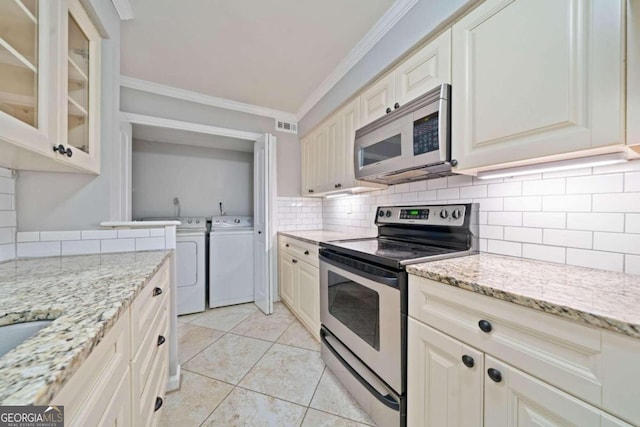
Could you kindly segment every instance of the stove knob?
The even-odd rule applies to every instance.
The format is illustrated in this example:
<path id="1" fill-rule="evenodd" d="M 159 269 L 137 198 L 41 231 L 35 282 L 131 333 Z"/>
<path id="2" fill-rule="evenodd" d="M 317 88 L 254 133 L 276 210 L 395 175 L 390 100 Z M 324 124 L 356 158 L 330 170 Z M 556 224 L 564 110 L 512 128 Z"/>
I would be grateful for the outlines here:
<path id="1" fill-rule="evenodd" d="M 380 217 L 384 217 L 385 213 L 384 210 L 379 210 L 378 215 Z"/>
<path id="2" fill-rule="evenodd" d="M 386 213 L 386 217 L 391 217 L 392 213 L 391 210 L 387 210 Z"/>
<path id="3" fill-rule="evenodd" d="M 195 222 L 197 223 L 195 224 L 199 224 L 200 222 L 200 221 L 198 218 Z"/>
<path id="4" fill-rule="evenodd" d="M 452 213 L 453 220 L 454 219 L 459 219 L 461 215 L 461 213 L 459 209 L 455 209 Z"/>
<path id="5" fill-rule="evenodd" d="M 442 219 L 446 219 L 448 216 L 448 212 L 446 210 L 442 210 L 441 212 L 440 210 L 440 216 Z"/>
<path id="6" fill-rule="evenodd" d="M 234 218 L 234 223 L 238 224 L 242 221 L 240 219 L 236 218 L 235 220 Z"/>
<path id="7" fill-rule="evenodd" d="M 190 218 L 187 222 L 189 223 L 187 224 L 191 224 L 193 222 Z"/>

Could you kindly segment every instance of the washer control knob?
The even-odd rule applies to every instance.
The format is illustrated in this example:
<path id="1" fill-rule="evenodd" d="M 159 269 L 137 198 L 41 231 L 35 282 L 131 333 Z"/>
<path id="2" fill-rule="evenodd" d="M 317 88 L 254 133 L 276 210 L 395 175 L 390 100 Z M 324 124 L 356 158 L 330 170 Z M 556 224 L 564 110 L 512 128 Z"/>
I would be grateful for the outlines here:
<path id="1" fill-rule="evenodd" d="M 384 217 L 385 213 L 384 210 L 380 209 L 382 210 L 379 210 L 378 215 L 380 217 Z"/>
<path id="2" fill-rule="evenodd" d="M 452 213 L 452 217 L 455 219 L 459 219 L 461 215 L 461 211 L 459 209 L 455 209 Z"/>
<path id="3" fill-rule="evenodd" d="M 192 218 L 191 220 L 190 218 L 187 222 L 190 224 L 193 222 Z"/>
<path id="4" fill-rule="evenodd" d="M 198 219 L 197 218 L 195 222 L 197 223 L 195 224 L 198 224 L 200 223 L 200 220 Z"/>
<path id="5" fill-rule="evenodd" d="M 446 219 L 448 216 L 448 212 L 444 209 L 440 211 L 440 216 L 442 219 Z"/>
<path id="6" fill-rule="evenodd" d="M 242 221 L 238 218 L 235 218 L 234 221 L 234 223 L 238 224 Z"/>
<path id="7" fill-rule="evenodd" d="M 392 213 L 391 210 L 387 210 L 386 213 L 386 217 L 391 217 Z"/>

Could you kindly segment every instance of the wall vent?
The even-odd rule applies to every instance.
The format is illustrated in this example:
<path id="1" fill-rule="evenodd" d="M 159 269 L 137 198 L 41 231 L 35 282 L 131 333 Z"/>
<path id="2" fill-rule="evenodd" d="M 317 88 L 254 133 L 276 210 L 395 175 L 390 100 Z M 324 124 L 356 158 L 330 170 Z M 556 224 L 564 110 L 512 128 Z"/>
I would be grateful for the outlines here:
<path id="1" fill-rule="evenodd" d="M 275 119 L 275 129 L 278 131 L 295 134 L 297 134 L 297 123 L 292 123 L 281 120 Z"/>

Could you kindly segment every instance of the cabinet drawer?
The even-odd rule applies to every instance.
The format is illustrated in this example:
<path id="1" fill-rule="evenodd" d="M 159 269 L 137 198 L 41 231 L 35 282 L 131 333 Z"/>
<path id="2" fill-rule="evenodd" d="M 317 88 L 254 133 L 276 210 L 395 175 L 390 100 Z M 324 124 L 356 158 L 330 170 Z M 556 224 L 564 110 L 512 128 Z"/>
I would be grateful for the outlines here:
<path id="1" fill-rule="evenodd" d="M 319 261 L 318 256 L 319 250 L 319 246 L 285 236 L 279 236 L 279 248 L 281 253 L 285 253 L 298 260 L 306 262 L 316 267 L 319 267 Z"/>
<path id="2" fill-rule="evenodd" d="M 153 361 L 153 365 L 149 374 L 149 379 L 139 398 L 134 397 L 134 425 L 139 426 L 148 426 L 157 425 L 159 416 L 164 405 L 164 401 L 168 376 L 168 346 L 164 345 Z M 158 398 L 162 399 L 162 406 L 156 412 L 155 408 Z"/>
<path id="3" fill-rule="evenodd" d="M 149 381 L 158 374 L 152 371 L 157 358 L 162 357 L 162 353 L 168 348 L 169 342 L 168 338 L 169 330 L 169 311 L 168 304 L 165 304 L 153 323 L 153 327 L 145 337 L 138 352 L 136 357 L 132 360 L 132 387 L 134 400 L 139 398 L 142 394 Z M 160 336 L 164 337 L 165 341 L 159 345 Z"/>
<path id="4" fill-rule="evenodd" d="M 128 309 L 120 318 L 72 377 L 51 401 L 53 405 L 65 405 L 66 420 L 69 426 L 86 426 L 91 417 L 105 412 L 113 394 L 117 389 L 123 377 L 128 377 L 130 347 L 129 330 L 131 322 Z"/>
<path id="5" fill-rule="evenodd" d="M 131 318 L 131 335 L 133 355 L 137 352 L 142 340 L 150 329 L 152 323 L 165 301 L 169 290 L 170 279 L 169 274 L 169 262 L 165 261 L 158 271 L 142 290 L 133 302 L 131 306 L 132 317 Z"/>
<path id="6" fill-rule="evenodd" d="M 551 315 L 423 278 L 409 276 L 409 312 L 410 316 L 489 354 L 497 356 L 505 362 L 572 394 L 598 406 L 602 405 L 603 382 L 601 334 L 599 330 Z M 478 327 L 481 320 L 489 321 L 491 332 L 485 332 Z"/>

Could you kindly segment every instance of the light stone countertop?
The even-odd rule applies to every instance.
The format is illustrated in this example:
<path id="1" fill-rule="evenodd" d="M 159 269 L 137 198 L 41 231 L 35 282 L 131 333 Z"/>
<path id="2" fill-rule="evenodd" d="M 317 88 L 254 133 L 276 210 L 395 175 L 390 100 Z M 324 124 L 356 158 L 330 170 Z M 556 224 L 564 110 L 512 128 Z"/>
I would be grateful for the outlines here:
<path id="1" fill-rule="evenodd" d="M 317 245 L 324 241 L 324 242 L 372 237 L 376 237 L 377 230 L 373 229 L 372 228 L 371 233 L 353 233 L 341 232 L 326 230 L 312 230 L 290 231 L 279 231 L 279 234 L 285 236 L 294 238 L 313 244 Z"/>
<path id="2" fill-rule="evenodd" d="M 0 326 L 34 320 L 55 319 L 51 324 L 0 358 L 0 405 L 46 405 L 81 365 L 165 260 L 173 251 L 154 251 L 23 259 L 0 263 Z"/>
<path id="3" fill-rule="evenodd" d="M 634 275 L 496 255 L 481 253 L 475 255 L 407 266 L 408 273 L 434 280 L 439 282 L 559 316 L 640 339 L 640 275 Z"/>

